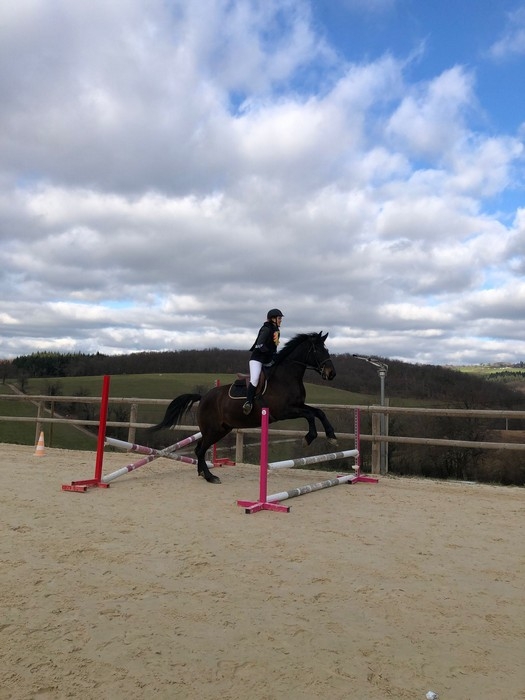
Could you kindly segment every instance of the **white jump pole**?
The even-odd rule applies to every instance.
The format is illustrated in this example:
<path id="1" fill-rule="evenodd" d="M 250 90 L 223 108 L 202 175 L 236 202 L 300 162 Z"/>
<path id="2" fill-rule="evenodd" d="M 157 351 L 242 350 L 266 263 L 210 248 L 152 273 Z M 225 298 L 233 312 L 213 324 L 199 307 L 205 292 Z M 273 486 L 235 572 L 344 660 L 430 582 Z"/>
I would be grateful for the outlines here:
<path id="1" fill-rule="evenodd" d="M 355 450 L 348 450 L 337 452 L 294 459 L 285 460 L 277 462 L 268 463 L 268 469 L 292 468 L 311 464 L 315 464 L 349 457 L 358 457 L 358 450 L 354 449 Z"/>
<path id="2" fill-rule="evenodd" d="M 279 502 L 291 498 L 334 486 L 345 483 L 353 483 L 357 479 L 355 475 L 345 475 L 333 479 L 329 479 L 316 483 L 295 488 L 288 491 L 267 496 L 267 501 L 271 503 Z"/>

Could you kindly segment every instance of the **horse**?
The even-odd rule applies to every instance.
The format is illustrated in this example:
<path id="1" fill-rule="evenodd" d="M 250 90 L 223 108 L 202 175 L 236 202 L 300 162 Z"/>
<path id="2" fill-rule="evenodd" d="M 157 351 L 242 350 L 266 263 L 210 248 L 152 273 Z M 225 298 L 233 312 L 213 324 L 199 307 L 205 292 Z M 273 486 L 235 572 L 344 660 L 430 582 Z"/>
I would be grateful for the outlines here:
<path id="1" fill-rule="evenodd" d="M 325 343 L 328 333 L 300 333 L 288 341 L 276 355 L 270 367 L 265 367 L 262 391 L 258 388 L 251 414 L 245 415 L 242 408 L 246 395 L 246 377 L 242 377 L 242 389 L 239 390 L 240 381 L 215 387 L 203 395 L 189 393 L 178 396 L 170 403 L 161 422 L 148 429 L 153 432 L 175 427 L 184 415 L 198 401 L 197 421 L 202 437 L 197 441 L 195 450 L 198 474 L 211 483 L 221 483 L 220 479 L 209 470 L 205 457 L 207 450 L 222 439 L 235 428 L 250 428 L 259 427 L 261 423 L 261 407 L 269 408 L 269 422 L 305 418 L 308 423 L 308 431 L 304 438 L 308 446 L 318 435 L 315 423 L 316 417 L 321 423 L 329 442 L 336 444 L 337 439 L 333 428 L 322 409 L 305 404 L 306 393 L 303 378 L 307 368 L 313 369 L 325 380 L 334 380 L 336 372 Z"/>

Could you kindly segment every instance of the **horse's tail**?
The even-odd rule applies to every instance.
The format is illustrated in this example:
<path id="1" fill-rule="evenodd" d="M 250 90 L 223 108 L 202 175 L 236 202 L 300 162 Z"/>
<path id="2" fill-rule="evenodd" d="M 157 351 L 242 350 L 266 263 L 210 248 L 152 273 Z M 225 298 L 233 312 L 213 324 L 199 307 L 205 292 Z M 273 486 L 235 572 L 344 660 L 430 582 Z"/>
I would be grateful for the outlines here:
<path id="1" fill-rule="evenodd" d="M 149 432 L 155 432 L 165 428 L 171 428 L 175 427 L 184 414 L 197 402 L 202 398 L 200 394 L 182 394 L 174 399 L 167 408 L 164 416 L 160 423 L 149 428 Z"/>

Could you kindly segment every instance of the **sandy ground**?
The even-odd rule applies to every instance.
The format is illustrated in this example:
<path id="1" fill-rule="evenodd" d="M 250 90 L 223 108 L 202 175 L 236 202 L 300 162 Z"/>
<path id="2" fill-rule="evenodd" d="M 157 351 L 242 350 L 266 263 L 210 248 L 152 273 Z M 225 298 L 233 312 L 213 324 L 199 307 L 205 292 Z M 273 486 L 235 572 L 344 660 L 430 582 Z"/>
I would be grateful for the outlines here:
<path id="1" fill-rule="evenodd" d="M 46 449 L 44 457 L 36 457 L 32 448 L 2 444 L 0 448 L 1 552 L 0 699 L 80 698 L 84 700 L 185 699 L 281 699 L 422 700 L 431 688 L 444 700 L 505 700 L 525 698 L 524 489 L 386 477 L 377 484 L 342 485 L 290 500 L 291 512 L 246 514 L 235 502 L 258 497 L 258 470 L 248 464 L 221 468 L 222 485 L 211 485 L 198 478 L 192 466 L 161 459 L 113 482 L 110 489 L 94 489 L 82 494 L 61 491 L 61 484 L 94 476 L 95 454 Z M 324 473 L 283 470 L 270 474 L 270 494 L 318 480 Z M 105 456 L 105 474 L 134 460 L 122 452 Z"/>

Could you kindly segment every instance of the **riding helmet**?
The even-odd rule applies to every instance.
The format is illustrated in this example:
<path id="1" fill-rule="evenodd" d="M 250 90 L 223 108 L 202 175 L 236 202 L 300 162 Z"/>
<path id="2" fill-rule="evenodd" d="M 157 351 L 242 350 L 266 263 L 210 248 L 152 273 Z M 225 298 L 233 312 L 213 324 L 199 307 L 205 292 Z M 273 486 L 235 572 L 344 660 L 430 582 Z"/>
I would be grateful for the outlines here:
<path id="1" fill-rule="evenodd" d="M 268 320 L 274 317 L 278 316 L 282 317 L 285 315 L 279 309 L 275 308 L 270 310 L 269 310 L 267 314 L 267 318 Z"/>

